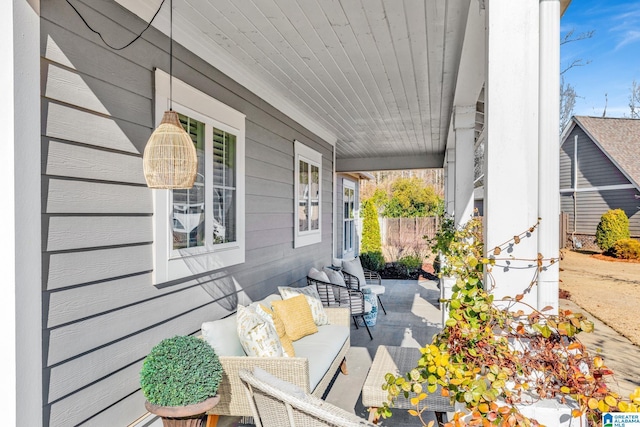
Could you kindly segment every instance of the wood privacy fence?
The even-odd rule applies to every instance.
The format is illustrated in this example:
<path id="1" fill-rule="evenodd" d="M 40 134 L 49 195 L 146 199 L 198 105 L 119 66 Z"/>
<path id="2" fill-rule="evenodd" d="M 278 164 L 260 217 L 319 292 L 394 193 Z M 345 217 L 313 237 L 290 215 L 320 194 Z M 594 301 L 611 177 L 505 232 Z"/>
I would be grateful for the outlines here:
<path id="1" fill-rule="evenodd" d="M 387 261 L 394 261 L 406 255 L 416 255 L 425 256 L 429 250 L 429 239 L 434 237 L 438 227 L 439 217 L 401 218 L 387 218 L 383 217 L 379 219 L 383 252 Z"/>

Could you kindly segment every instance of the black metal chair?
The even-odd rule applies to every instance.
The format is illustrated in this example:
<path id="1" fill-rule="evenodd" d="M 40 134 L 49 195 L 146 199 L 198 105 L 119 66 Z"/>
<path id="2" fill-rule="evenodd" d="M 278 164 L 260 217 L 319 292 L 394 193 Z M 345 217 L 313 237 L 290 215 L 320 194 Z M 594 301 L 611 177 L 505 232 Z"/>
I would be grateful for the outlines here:
<path id="1" fill-rule="evenodd" d="M 381 294 L 385 293 L 385 287 L 381 283 L 381 276 L 376 272 L 371 270 L 363 269 L 366 283 L 361 284 L 358 277 L 343 270 L 341 271 L 345 280 L 347 287 L 361 291 L 365 288 L 369 288 L 372 293 L 376 295 L 379 305 L 382 309 L 385 315 L 387 314 L 384 306 L 380 297 Z"/>
<path id="2" fill-rule="evenodd" d="M 371 339 L 373 339 L 371 332 L 364 318 L 365 315 L 369 313 L 371 309 L 371 305 L 364 300 L 364 295 L 362 291 L 318 280 L 307 276 L 307 284 L 316 288 L 324 307 L 349 307 L 352 318 L 357 329 L 359 329 L 357 318 L 361 318 Z"/>

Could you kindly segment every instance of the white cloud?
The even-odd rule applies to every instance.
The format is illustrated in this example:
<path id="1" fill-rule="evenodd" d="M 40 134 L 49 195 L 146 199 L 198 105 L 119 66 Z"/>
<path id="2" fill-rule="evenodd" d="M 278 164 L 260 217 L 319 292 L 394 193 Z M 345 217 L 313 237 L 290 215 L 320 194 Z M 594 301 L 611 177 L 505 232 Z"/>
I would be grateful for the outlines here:
<path id="1" fill-rule="evenodd" d="M 617 44 L 615 48 L 616 50 L 626 45 L 636 42 L 636 41 L 640 40 L 640 31 L 636 30 L 629 30 L 624 34 L 624 38 L 619 42 Z"/>

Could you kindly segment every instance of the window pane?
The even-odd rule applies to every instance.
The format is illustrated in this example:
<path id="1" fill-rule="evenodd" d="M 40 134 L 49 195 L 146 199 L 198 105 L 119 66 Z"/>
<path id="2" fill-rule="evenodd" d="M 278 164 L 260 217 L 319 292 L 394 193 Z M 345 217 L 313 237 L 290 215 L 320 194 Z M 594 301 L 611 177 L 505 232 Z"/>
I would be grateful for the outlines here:
<path id="1" fill-rule="evenodd" d="M 235 178 L 236 162 L 236 136 L 214 128 L 213 151 L 214 174 L 213 181 L 214 186 L 229 187 L 235 187 L 236 182 Z"/>
<path id="2" fill-rule="evenodd" d="M 197 177 L 192 189 L 172 190 L 172 200 L 173 204 L 172 219 L 173 249 L 180 249 L 192 247 L 203 246 L 205 239 L 205 212 L 204 169 L 204 123 L 189 118 L 183 115 L 179 115 L 181 123 L 190 136 L 196 147 L 198 162 Z"/>
<path id="3" fill-rule="evenodd" d="M 236 136 L 215 128 L 214 127 L 213 138 L 213 223 L 212 237 L 213 244 L 227 243 L 236 241 L 236 190 L 235 186 L 236 178 Z"/>
<path id="4" fill-rule="evenodd" d="M 306 231 L 309 229 L 308 218 L 309 187 L 309 164 L 303 161 L 299 161 L 298 194 L 299 204 L 298 208 L 299 226 L 299 231 Z"/>
<path id="5" fill-rule="evenodd" d="M 311 165 L 311 191 L 310 197 L 311 201 L 310 224 L 310 230 L 319 230 L 320 221 L 319 214 L 319 192 L 320 188 L 319 175 L 319 168 L 315 165 Z"/>

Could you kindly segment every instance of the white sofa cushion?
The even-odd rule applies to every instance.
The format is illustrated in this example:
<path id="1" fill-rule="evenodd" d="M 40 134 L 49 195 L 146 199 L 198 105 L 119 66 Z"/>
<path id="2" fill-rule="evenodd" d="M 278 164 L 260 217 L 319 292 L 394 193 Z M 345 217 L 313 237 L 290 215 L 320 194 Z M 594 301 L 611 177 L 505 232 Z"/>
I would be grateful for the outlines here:
<path id="1" fill-rule="evenodd" d="M 244 356 L 245 353 L 238 337 L 237 328 L 237 318 L 235 314 L 223 319 L 212 321 L 202 323 L 201 330 L 203 339 L 213 347 L 218 356 Z"/>
<path id="2" fill-rule="evenodd" d="M 350 329 L 348 326 L 338 325 L 325 325 L 318 327 L 318 333 L 307 336 L 293 343 L 296 354 L 296 357 L 303 357 L 309 359 L 309 374 L 310 390 L 313 391 L 329 369 L 346 340 L 349 339 Z"/>

